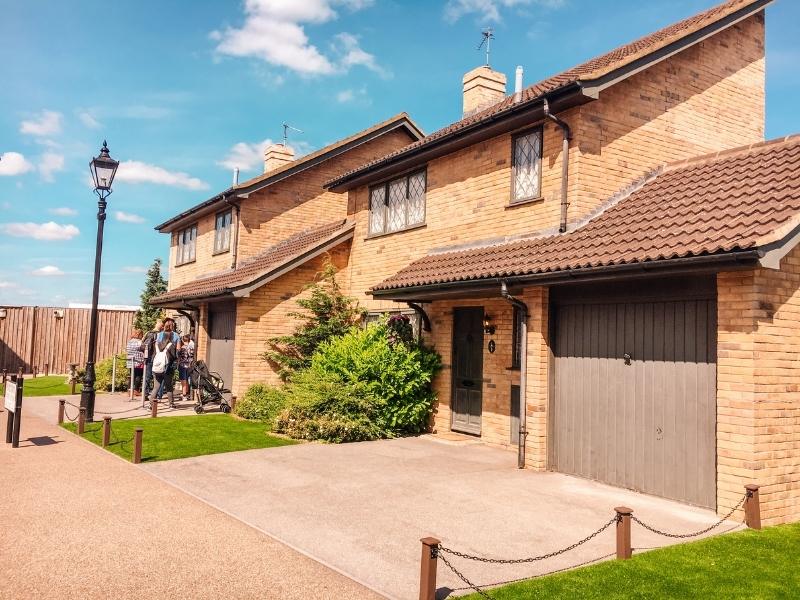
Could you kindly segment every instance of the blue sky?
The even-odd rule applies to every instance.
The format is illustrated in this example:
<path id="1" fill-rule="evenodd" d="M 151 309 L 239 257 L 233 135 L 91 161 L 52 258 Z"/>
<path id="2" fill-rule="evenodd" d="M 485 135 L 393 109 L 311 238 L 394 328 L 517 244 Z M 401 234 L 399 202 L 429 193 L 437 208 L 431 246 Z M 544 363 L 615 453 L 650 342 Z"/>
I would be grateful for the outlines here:
<path id="1" fill-rule="evenodd" d="M 153 231 L 154 225 L 229 186 L 233 164 L 241 166 L 243 179 L 260 173 L 260 150 L 267 141 L 280 139 L 284 120 L 304 131 L 289 136 L 300 151 L 308 152 L 404 110 L 429 132 L 461 117 L 461 75 L 483 61 L 477 49 L 482 26 L 495 27 L 492 66 L 512 78 L 516 64 L 524 65 L 526 85 L 716 4 L 715 0 L 436 0 L 405 2 L 385 0 L 107 1 L 0 0 L 0 156 L 0 304 L 62 305 L 90 300 L 97 203 L 89 186 L 88 163 L 106 137 L 113 157 L 123 161 L 109 201 L 101 291 L 102 304 L 137 304 L 145 269 L 155 257 L 167 257 L 168 238 Z M 767 12 L 767 138 L 800 132 L 795 100 L 800 94 L 800 2 L 779 0 Z"/>

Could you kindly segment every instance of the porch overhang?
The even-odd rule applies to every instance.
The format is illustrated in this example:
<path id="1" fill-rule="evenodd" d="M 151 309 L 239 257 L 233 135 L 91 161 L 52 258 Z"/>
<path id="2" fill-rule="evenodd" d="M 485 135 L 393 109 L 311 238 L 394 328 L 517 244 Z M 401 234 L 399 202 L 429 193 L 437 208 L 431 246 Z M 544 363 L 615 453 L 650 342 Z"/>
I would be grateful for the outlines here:
<path id="1" fill-rule="evenodd" d="M 724 271 L 752 269 L 759 266 L 763 253 L 757 249 L 736 252 L 625 264 L 511 276 L 499 276 L 477 280 L 466 280 L 368 291 L 374 298 L 406 302 L 429 302 L 437 300 L 466 298 L 479 299 L 499 296 L 501 285 L 505 283 L 510 293 L 515 294 L 529 286 L 554 286 L 582 282 L 595 282 L 654 277 L 713 273 Z"/>

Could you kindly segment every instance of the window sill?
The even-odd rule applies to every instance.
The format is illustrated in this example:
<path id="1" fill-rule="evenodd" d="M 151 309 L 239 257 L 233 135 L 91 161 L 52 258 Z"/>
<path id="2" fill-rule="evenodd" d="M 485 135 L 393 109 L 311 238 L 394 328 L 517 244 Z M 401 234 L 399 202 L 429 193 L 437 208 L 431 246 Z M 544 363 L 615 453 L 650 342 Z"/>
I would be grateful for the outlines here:
<path id="1" fill-rule="evenodd" d="M 415 230 L 427 227 L 427 223 L 422 223 L 415 225 L 389 232 L 369 234 L 363 239 L 368 240 L 385 237 L 401 233 Z"/>
<path id="2" fill-rule="evenodd" d="M 511 366 L 506 368 L 507 371 L 514 371 L 518 372 L 522 369 L 521 368 L 520 366 Z"/>
<path id="3" fill-rule="evenodd" d="M 175 266 L 176 268 L 179 267 L 195 263 L 196 262 L 196 259 L 180 263 L 176 263 Z"/>
<path id="4" fill-rule="evenodd" d="M 226 249 L 212 252 L 212 256 L 216 256 L 228 253 L 230 252 L 230 248 L 228 248 Z"/>
<path id="5" fill-rule="evenodd" d="M 545 197 L 539 196 L 537 197 L 529 198 L 518 200 L 513 201 L 506 205 L 505 209 L 512 209 L 521 206 L 543 202 Z"/>

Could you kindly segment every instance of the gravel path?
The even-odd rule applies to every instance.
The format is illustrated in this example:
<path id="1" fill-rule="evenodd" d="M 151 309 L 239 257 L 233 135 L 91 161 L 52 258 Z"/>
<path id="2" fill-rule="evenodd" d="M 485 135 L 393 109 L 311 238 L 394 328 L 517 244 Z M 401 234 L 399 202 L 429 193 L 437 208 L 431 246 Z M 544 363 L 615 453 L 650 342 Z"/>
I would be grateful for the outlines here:
<path id="1" fill-rule="evenodd" d="M 30 414 L 23 414 L 21 442 L 18 450 L 0 442 L 0 598 L 283 598 L 375 598 L 379 597 L 359 584 L 148 474 L 147 472 Z M 0 432 L 5 435 L 6 415 L 0 414 Z"/>

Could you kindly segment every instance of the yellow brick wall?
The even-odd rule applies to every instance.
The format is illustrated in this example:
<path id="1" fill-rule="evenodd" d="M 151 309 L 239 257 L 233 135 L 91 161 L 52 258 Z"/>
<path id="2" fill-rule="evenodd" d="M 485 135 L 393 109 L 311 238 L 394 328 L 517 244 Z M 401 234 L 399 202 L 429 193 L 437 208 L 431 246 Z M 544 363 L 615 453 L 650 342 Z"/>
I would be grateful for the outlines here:
<path id="1" fill-rule="evenodd" d="M 410 143 L 410 136 L 402 130 L 395 130 L 345 152 L 297 175 L 272 185 L 241 201 L 238 253 L 237 262 L 260 252 L 295 233 L 345 217 L 347 213 L 347 195 L 322 189 L 325 182 L 349 170 Z M 169 266 L 169 290 L 187 282 L 212 273 L 230 268 L 232 261 L 231 251 L 213 256 L 214 229 L 216 213 L 197 219 L 196 262 L 176 266 L 177 235 L 171 235 Z"/>
<path id="2" fill-rule="evenodd" d="M 764 132 L 764 15 L 757 15 L 601 93 L 600 99 L 560 115 L 574 128 L 570 151 L 569 220 L 584 216 L 610 196 L 662 163 L 762 140 Z M 554 228 L 559 224 L 561 173 L 561 131 L 549 122 L 544 125 L 542 172 L 542 200 L 509 208 L 511 189 L 511 135 L 502 135 L 435 160 L 427 164 L 426 222 L 424 227 L 368 239 L 368 188 L 364 186 L 351 191 L 347 210 L 358 219 L 347 277 L 350 292 L 371 307 L 389 308 L 390 304 L 373 301 L 366 293 L 368 289 L 432 249 Z"/>
<path id="3" fill-rule="evenodd" d="M 719 319 L 718 342 L 718 500 L 720 512 L 726 512 L 739 500 L 744 482 L 761 484 L 762 517 L 766 523 L 772 524 L 800 519 L 800 246 L 782 260 L 780 270 L 759 269 L 752 271 L 721 273 L 718 277 Z"/>
<path id="4" fill-rule="evenodd" d="M 252 292 L 249 297 L 239 299 L 237 303 L 236 328 L 236 340 L 234 350 L 234 375 L 231 391 L 240 396 L 254 383 L 278 384 L 280 380 L 272 366 L 261 358 L 261 354 L 267 350 L 267 340 L 272 337 L 292 333 L 298 321 L 287 313 L 300 311 L 297 300 L 308 295 L 306 288 L 323 269 L 326 260 L 330 259 L 335 266 L 341 270 L 346 263 L 350 243 L 344 242 L 329 252 L 321 255 Z"/>

